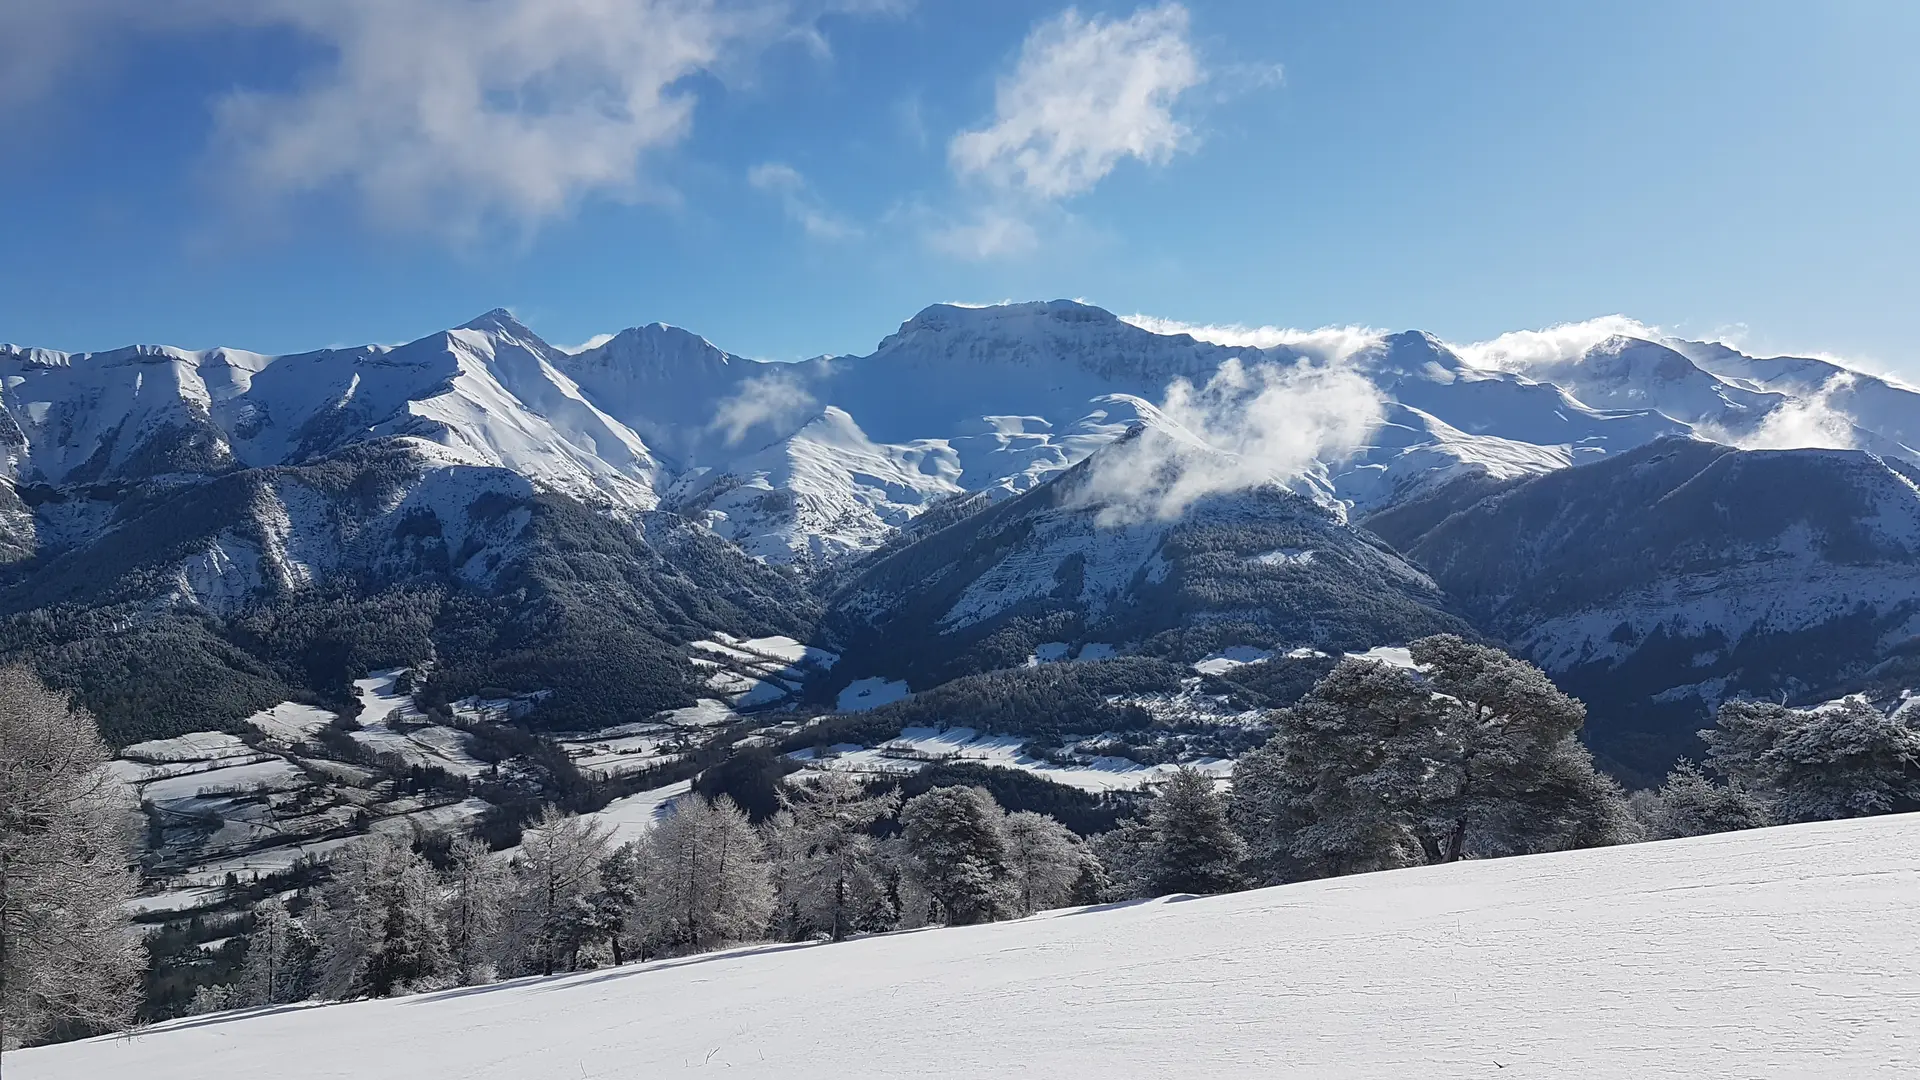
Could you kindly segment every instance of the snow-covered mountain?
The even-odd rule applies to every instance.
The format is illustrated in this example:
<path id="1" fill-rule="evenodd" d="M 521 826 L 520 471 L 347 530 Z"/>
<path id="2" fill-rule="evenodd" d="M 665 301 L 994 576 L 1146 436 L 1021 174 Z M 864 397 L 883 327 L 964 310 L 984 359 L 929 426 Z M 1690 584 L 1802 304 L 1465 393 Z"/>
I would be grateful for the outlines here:
<path id="1" fill-rule="evenodd" d="M 201 352 L 146 346 L 82 355 L 0 346 L 0 459 L 14 484 L 61 487 L 303 462 L 352 443 L 395 435 L 422 440 L 448 461 L 508 468 L 549 489 L 628 512 L 662 506 L 689 514 L 761 558 L 818 567 L 870 549 L 935 502 L 963 492 L 1014 495 L 1069 467 L 1139 423 L 1168 423 L 1169 388 L 1177 381 L 1212 392 L 1216 426 L 1244 435 L 1234 414 L 1261 386 L 1221 379 L 1223 370 L 1334 368 L 1363 378 L 1382 420 L 1360 444 L 1333 448 L 1311 468 L 1334 496 L 1367 513 L 1466 475 L 1500 480 L 1539 474 L 1685 432 L 1750 445 L 1850 445 L 1909 459 L 1920 442 L 1920 392 L 1818 360 L 1753 359 L 1719 345 L 1611 337 L 1574 356 L 1508 370 L 1474 363 L 1425 333 L 1315 338 L 1257 348 L 1159 332 L 1083 303 L 1056 301 L 979 308 L 936 304 L 910 319 L 871 354 L 778 365 L 730 355 L 688 331 L 656 324 L 624 331 L 594 349 L 565 354 L 500 310 L 413 343 L 271 357 L 224 348 Z"/>
<path id="2" fill-rule="evenodd" d="M 1699 549 L 1641 527 L 1711 486 L 1684 476 L 1659 491 L 1621 484 L 1659 439 L 1682 435 L 1753 447 L 1853 447 L 1844 476 L 1822 473 L 1825 449 L 1784 453 L 1775 480 L 1714 495 L 1736 519 L 1758 502 L 1799 508 L 1809 537 L 1861 529 L 1857 509 L 1799 489 L 1873 478 L 1875 506 L 1899 497 L 1920 443 L 1920 391 L 1816 359 L 1748 357 L 1723 345 L 1617 337 L 1528 361 L 1416 332 L 1270 335 L 1258 344 L 1057 301 L 922 310 L 867 354 L 774 364 L 731 355 L 690 332 L 654 323 L 574 354 L 553 347 L 501 310 L 411 343 L 284 355 L 142 346 L 86 355 L 0 345 L 0 654 L 30 653 L 74 683 L 200 687 L 228 720 L 350 674 L 268 672 L 283 648 L 246 624 L 257 607 L 352 589 L 363 617 L 383 620 L 392 590 L 463 599 L 406 627 L 406 645 L 342 646 L 334 655 L 390 665 L 459 652 L 462 689 L 554 690 L 581 727 L 690 701 L 701 682 L 685 650 L 710 635 L 809 634 L 823 599 L 834 597 L 826 633 L 851 656 L 836 679 L 940 679 L 1052 645 L 1122 647 L 1184 634 L 1157 655 L 1189 663 L 1196 649 L 1396 645 L 1475 609 L 1479 631 L 1519 644 L 1558 672 L 1593 669 L 1620 622 L 1648 641 L 1712 625 L 1728 642 L 1679 655 L 1637 645 L 1653 694 L 1692 695 L 1667 739 L 1714 697 L 1686 686 L 1747 688 L 1733 672 L 1776 626 L 1811 632 L 1813 614 L 1873 601 L 1874 635 L 1895 633 L 1907 563 L 1886 563 L 1888 582 L 1825 549 L 1795 554 L 1789 533 L 1723 538 L 1701 510 Z M 1599 589 L 1608 581 L 1578 559 L 1510 560 L 1619 535 L 1655 573 L 1581 607 L 1554 606 L 1570 581 Z M 1726 611 L 1722 586 L 1700 591 L 1695 554 L 1735 550 L 1771 583 Z M 1871 634 L 1846 662 L 1785 662 L 1777 689 L 1815 691 L 1892 647 Z M 1473 506 L 1516 485 L 1603 510 L 1565 521 Z M 138 675 L 154 619 L 191 639 L 191 663 Z M 125 719 L 167 709 L 100 690 L 88 702 Z M 1432 580 L 1348 521 L 1364 524 L 1435 572 Z M 57 606 L 99 614 L 99 625 L 45 615 Z"/>
<path id="3" fill-rule="evenodd" d="M 1629 1080 L 1739 1076 L 1902 1078 L 1913 1075 L 1912 1001 L 1920 994 L 1920 940 L 1910 930 L 1920 854 L 1920 816 L 1905 814 L 1377 873 L 1235 893 L 1056 911 L 990 925 L 875 936 L 836 944 L 782 944 L 405 997 L 182 1018 L 133 1033 L 9 1053 L 6 1074 L 14 1080 L 200 1080 L 208 1076 L 396 1080 L 605 1080 L 701 1070 L 772 1080 L 918 1077 L 951 1080 L 1044 1076 L 1072 1080 L 1415 1077 L 1450 1080 L 1500 1076 Z"/>
<path id="4" fill-rule="evenodd" d="M 928 685 L 1046 655 L 1090 657 L 1143 652 L 1191 662 L 1222 650 L 1273 652 L 1359 649 L 1444 632 L 1471 632 L 1447 607 L 1435 582 L 1376 538 L 1347 524 L 1344 505 L 1305 483 L 1297 493 L 1275 482 L 1240 492 L 1206 494 L 1170 516 L 1149 512 L 1163 503 L 1138 490 L 1210 466 L 1193 458 L 1218 455 L 1163 428 L 1145 425 L 1036 488 L 977 510 L 942 528 L 919 528 L 911 539 L 864 561 L 832 597 L 820 633 L 845 655 L 845 668 Z M 1133 465 L 1143 456 L 1162 466 L 1160 476 L 1140 476 Z M 1119 469 L 1128 487 L 1102 481 Z"/>
<path id="5" fill-rule="evenodd" d="M 1514 483 L 1438 512 L 1414 505 L 1376 515 L 1367 522 L 1420 565 L 1485 628 L 1532 659 L 1608 719 L 1590 728 L 1595 749 L 1632 776 L 1657 776 L 1676 755 L 1700 753 L 1692 735 L 1721 701 L 1744 695 L 1799 699 L 1869 675 L 1877 664 L 1920 648 L 1920 466 L 1858 450 L 1745 451 L 1701 440 L 1675 437 L 1581 468 Z"/>
<path id="6" fill-rule="evenodd" d="M 504 467 L 554 490 L 633 511 L 654 507 L 658 466 L 641 437 L 593 405 L 556 363 L 564 357 L 502 311 L 494 311 L 464 326 L 397 347 L 374 346 L 273 357 L 227 349 L 194 352 L 167 347 L 136 346 L 92 355 L 0 346 L 0 473 L 17 484 L 59 487 L 222 473 L 233 469 L 302 463 L 355 443 L 397 436 L 429 443 L 434 457 L 452 464 Z"/>

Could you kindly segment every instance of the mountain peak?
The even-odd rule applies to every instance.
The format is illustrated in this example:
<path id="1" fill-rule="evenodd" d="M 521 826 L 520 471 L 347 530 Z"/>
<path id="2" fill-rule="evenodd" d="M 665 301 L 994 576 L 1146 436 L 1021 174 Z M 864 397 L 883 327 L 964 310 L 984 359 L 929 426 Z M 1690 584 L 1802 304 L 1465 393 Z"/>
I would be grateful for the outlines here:
<path id="1" fill-rule="evenodd" d="M 960 303 L 940 303 L 929 306 L 901 325 L 899 334 L 904 335 L 915 330 L 931 330 L 936 331 L 1017 324 L 1032 324 L 1046 321 L 1071 324 L 1112 324 L 1120 321 L 1116 315 L 1102 308 L 1074 300 L 1057 299 L 1048 301 L 1011 302 L 989 305 L 976 305 Z"/>
<path id="2" fill-rule="evenodd" d="M 512 312 L 503 307 L 493 309 L 461 325 L 458 329 L 474 330 L 493 333 L 500 333 L 516 336 L 532 336 L 532 332 L 514 316 Z"/>

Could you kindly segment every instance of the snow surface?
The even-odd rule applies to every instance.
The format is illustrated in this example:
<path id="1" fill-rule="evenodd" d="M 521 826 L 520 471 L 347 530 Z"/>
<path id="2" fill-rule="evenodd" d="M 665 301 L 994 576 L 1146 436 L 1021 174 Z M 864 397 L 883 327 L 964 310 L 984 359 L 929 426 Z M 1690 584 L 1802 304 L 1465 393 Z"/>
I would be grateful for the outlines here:
<path id="1" fill-rule="evenodd" d="M 289 701 L 250 716 L 246 722 L 262 732 L 270 740 L 289 745 L 296 744 L 309 738 L 328 725 L 336 718 L 334 713 L 316 707 Z"/>
<path id="2" fill-rule="evenodd" d="M 1920 816 L 1907 815 L 1357 876 L 1235 894 L 1072 910 L 981 927 L 901 933 L 829 945 L 777 945 L 408 998 L 186 1018 L 133 1035 L 17 1052 L 5 1059 L 9 1080 L 203 1080 L 207 1077 L 385 1080 L 602 1080 L 696 1072 L 786 1080 L 1036 1077 L 1095 1080 L 1296 1076 L 1320 1079 L 1517 1077 L 1635 1080 L 1723 1077 L 1911 1078 L 1920 1059 L 1920 938 L 1911 931 L 1920 881 Z"/>
<path id="3" fill-rule="evenodd" d="M 810 747 L 787 756 L 814 769 L 875 774 L 904 774 L 916 772 L 934 763 L 955 761 L 1021 770 L 1060 784 L 1095 793 L 1136 789 L 1165 778 L 1179 766 L 1172 764 L 1146 766 L 1125 757 L 1102 755 L 1090 756 L 1076 764 L 1064 765 L 1026 755 L 1021 749 L 1031 740 L 1024 736 L 983 734 L 969 727 L 941 729 L 914 726 L 903 730 L 900 735 L 871 749 L 854 744 L 839 744 L 830 748 L 830 756 L 820 756 Z M 1218 779 L 1230 778 L 1233 762 L 1218 758 L 1205 758 L 1183 763 Z"/>
<path id="4" fill-rule="evenodd" d="M 864 711 L 905 699 L 911 695 L 907 682 L 876 677 L 870 677 L 853 681 L 839 693 L 836 705 L 838 710 L 844 712 Z"/>
<path id="5" fill-rule="evenodd" d="M 1378 646 L 1362 652 L 1345 654 L 1350 658 L 1372 661 L 1410 670 L 1418 670 L 1418 666 L 1413 660 L 1408 648 L 1401 646 Z"/>
<path id="6" fill-rule="evenodd" d="M 1237 667 L 1270 659 L 1273 653 L 1250 646 L 1233 646 L 1203 658 L 1192 665 L 1194 670 L 1203 674 L 1222 674 Z"/>
<path id="7" fill-rule="evenodd" d="M 672 814 L 674 801 L 689 794 L 692 784 L 691 780 L 613 800 L 600 811 L 580 816 L 584 820 L 606 826 L 611 832 L 611 845 L 616 846 L 641 838 L 657 823 Z"/>

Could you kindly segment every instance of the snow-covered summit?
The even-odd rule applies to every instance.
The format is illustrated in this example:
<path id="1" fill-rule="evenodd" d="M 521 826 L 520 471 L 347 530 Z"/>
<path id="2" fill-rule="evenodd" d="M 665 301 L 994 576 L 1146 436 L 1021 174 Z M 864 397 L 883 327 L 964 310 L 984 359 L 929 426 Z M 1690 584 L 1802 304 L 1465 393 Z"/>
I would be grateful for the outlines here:
<path id="1" fill-rule="evenodd" d="M 1188 422 L 1161 410 L 1174 383 L 1214 391 L 1231 428 L 1237 400 L 1215 381 L 1224 370 L 1338 369 L 1363 379 L 1382 422 L 1368 438 L 1326 454 L 1309 472 L 1361 514 L 1404 501 L 1458 478 L 1536 475 L 1688 432 L 1747 446 L 1858 446 L 1892 457 L 1920 460 L 1920 392 L 1817 359 L 1753 359 L 1721 345 L 1615 336 L 1546 361 L 1490 363 L 1422 332 L 1268 336 L 1260 346 L 1125 317 L 1073 300 L 984 305 L 934 304 L 904 322 L 869 354 L 775 364 L 730 354 L 693 332 L 658 323 L 628 329 L 574 354 L 552 347 L 503 308 L 401 347 L 371 346 L 281 356 L 140 346 L 92 355 L 0 346 L 0 472 L 20 484 L 66 485 L 306 461 L 359 441 L 399 435 L 429 441 L 457 461 L 511 468 L 545 487 L 624 510 L 684 504 L 765 559 L 826 562 L 872 547 L 942 496 L 983 490 L 999 498 L 1033 488 L 1143 421 Z"/>

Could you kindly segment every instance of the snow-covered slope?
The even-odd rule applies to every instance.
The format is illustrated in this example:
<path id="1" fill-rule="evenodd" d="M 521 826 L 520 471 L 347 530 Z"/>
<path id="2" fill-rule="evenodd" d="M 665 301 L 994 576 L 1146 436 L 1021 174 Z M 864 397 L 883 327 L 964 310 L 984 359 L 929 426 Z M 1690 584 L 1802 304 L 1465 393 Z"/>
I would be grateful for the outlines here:
<path id="1" fill-rule="evenodd" d="M 10 1080 L 200 1080 L 206 1076 L 378 1080 L 596 1080 L 706 1071 L 783 1080 L 1045 1076 L 1071 1080 L 1246 1077 L 1609 1078 L 1793 1077 L 1910 1078 L 1920 1051 L 1911 1016 L 1920 997 L 1920 939 L 1911 932 L 1912 898 L 1920 892 L 1920 815 L 1764 829 L 1688 840 L 1388 872 L 1202 899 L 1176 898 L 963 929 L 912 932 L 829 945 L 772 946 L 419 997 L 184 1019 L 134 1035 L 18 1052 L 5 1061 Z"/>
<path id="2" fill-rule="evenodd" d="M 350 444 L 388 436 L 413 436 L 437 445 L 453 463 L 509 468 L 546 487 L 629 511 L 655 506 L 656 463 L 641 437 L 600 411 L 554 363 L 563 356 L 500 310 L 458 328 L 394 348 L 375 346 L 274 357 L 223 349 L 200 352 L 142 346 L 105 353 L 73 355 L 0 346 L 0 479 L 59 487 L 304 462 Z"/>
<path id="3" fill-rule="evenodd" d="M 1347 524 L 1344 508 L 1308 478 L 1275 477 L 1246 491 L 1204 494 L 1166 515 L 1153 480 L 1222 468 L 1218 454 L 1172 428 L 1147 424 L 1042 485 L 870 558 L 834 595 L 821 632 L 846 652 L 841 676 L 885 674 L 917 686 L 1020 662 L 1044 642 L 1136 649 L 1165 634 L 1179 637 L 1152 649 L 1191 660 L 1230 646 L 1364 648 L 1464 628 L 1431 580 L 1376 538 Z M 1142 459 L 1164 467 L 1155 475 L 1140 475 Z"/>

